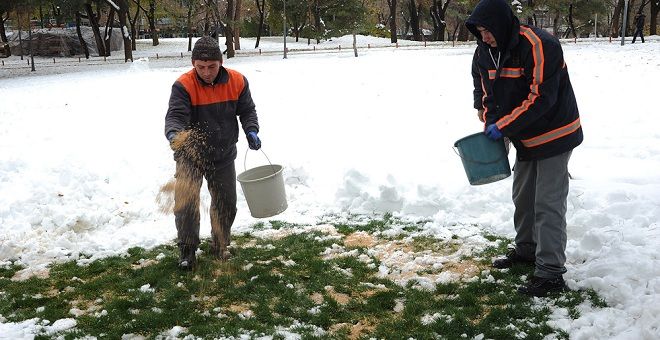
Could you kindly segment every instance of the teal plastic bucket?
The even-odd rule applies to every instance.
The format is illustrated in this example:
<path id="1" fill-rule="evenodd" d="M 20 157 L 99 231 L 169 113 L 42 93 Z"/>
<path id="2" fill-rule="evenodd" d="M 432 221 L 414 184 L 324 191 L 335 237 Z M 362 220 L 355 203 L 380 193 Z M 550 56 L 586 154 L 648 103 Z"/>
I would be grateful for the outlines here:
<path id="1" fill-rule="evenodd" d="M 454 145 L 457 149 L 470 184 L 473 185 L 480 185 L 494 182 L 509 177 L 511 173 L 507 151 L 503 139 L 494 141 L 488 138 L 482 131 L 465 137 L 456 141 Z"/>

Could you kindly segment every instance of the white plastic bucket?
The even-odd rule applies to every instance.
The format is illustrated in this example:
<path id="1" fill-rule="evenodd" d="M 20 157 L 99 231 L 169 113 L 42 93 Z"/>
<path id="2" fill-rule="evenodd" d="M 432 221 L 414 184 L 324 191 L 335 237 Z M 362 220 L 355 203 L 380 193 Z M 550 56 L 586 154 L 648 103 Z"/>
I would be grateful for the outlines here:
<path id="1" fill-rule="evenodd" d="M 288 206 L 287 204 L 283 176 L 282 177 L 283 165 L 271 164 L 261 166 L 246 170 L 237 176 L 249 208 L 251 215 L 256 218 L 262 218 L 274 216 L 286 210 Z"/>

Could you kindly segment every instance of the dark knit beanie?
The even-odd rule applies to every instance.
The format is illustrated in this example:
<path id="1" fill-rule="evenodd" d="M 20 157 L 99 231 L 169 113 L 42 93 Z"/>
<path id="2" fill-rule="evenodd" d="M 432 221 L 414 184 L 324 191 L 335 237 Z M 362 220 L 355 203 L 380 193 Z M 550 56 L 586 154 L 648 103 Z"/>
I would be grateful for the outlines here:
<path id="1" fill-rule="evenodd" d="M 197 40 L 192 51 L 192 60 L 200 60 L 204 61 L 213 60 L 222 60 L 222 54 L 220 50 L 219 46 L 216 40 L 208 36 L 205 36 Z"/>

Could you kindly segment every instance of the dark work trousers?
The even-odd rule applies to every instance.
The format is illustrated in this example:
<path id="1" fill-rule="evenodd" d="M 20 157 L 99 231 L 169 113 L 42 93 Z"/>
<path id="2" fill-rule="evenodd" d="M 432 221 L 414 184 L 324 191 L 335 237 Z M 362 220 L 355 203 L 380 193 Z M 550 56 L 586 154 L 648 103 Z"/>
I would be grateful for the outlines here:
<path id="1" fill-rule="evenodd" d="M 566 258 L 565 251 L 567 241 L 566 222 L 567 200 L 569 185 L 569 176 L 567 167 L 572 151 L 546 159 L 534 161 L 516 161 L 514 169 L 512 197 L 515 206 L 514 221 L 516 232 L 516 252 L 525 258 L 536 258 L 534 275 L 543 278 L 557 278 L 566 272 L 565 263 Z"/>
<path id="2" fill-rule="evenodd" d="M 199 209 L 200 201 L 200 191 L 203 179 L 206 178 L 211 198 L 210 214 L 212 239 L 211 244 L 212 250 L 225 250 L 230 243 L 230 231 L 237 212 L 236 175 L 234 162 L 220 168 L 210 167 L 206 170 L 202 170 L 189 166 L 184 161 L 177 161 L 176 169 L 175 202 L 174 213 L 179 245 L 188 245 L 198 247 L 199 243 L 200 213 Z"/>
<path id="3" fill-rule="evenodd" d="M 633 38 L 632 43 L 634 43 L 638 35 L 640 36 L 642 43 L 644 43 L 643 29 L 637 28 L 634 34 Z"/>

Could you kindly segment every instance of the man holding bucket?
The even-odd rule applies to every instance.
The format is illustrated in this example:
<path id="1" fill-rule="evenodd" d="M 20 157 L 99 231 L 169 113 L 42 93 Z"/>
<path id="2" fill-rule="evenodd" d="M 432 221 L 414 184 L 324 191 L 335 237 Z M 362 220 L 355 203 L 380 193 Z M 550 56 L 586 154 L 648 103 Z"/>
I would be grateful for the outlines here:
<path id="1" fill-rule="evenodd" d="M 251 149 L 258 150 L 262 144 L 257 134 L 259 130 L 258 119 L 247 80 L 240 72 L 222 67 L 222 54 L 216 40 L 205 35 L 195 43 L 192 53 L 192 69 L 179 77 L 172 87 L 168 110 L 165 119 L 165 134 L 173 151 L 176 164 L 175 204 L 174 211 L 178 245 L 180 251 L 179 268 L 190 271 L 196 263 L 195 253 L 200 242 L 199 235 L 200 214 L 199 207 L 202 179 L 206 178 L 211 198 L 210 215 L 212 231 L 211 252 L 215 258 L 225 260 L 229 259 L 230 230 L 237 212 L 236 173 L 234 162 L 237 154 L 236 144 L 239 136 L 237 116 L 240 121 Z"/>
<path id="2" fill-rule="evenodd" d="M 509 138 L 517 150 L 513 182 L 514 222 L 516 231 L 515 248 L 504 257 L 493 261 L 494 268 L 508 268 L 515 264 L 527 264 L 536 266 L 533 275 L 527 285 L 518 288 L 519 293 L 536 296 L 544 296 L 551 292 L 564 290 L 566 233 L 566 206 L 569 176 L 567 168 L 571 153 L 583 140 L 578 108 L 559 41 L 543 29 L 520 24 L 505 0 L 481 0 L 465 23 L 467 27 L 477 38 L 478 44 L 475 61 L 484 95 L 482 102 L 486 136 L 495 140 L 505 137 Z"/>

